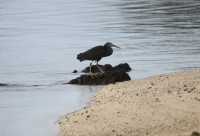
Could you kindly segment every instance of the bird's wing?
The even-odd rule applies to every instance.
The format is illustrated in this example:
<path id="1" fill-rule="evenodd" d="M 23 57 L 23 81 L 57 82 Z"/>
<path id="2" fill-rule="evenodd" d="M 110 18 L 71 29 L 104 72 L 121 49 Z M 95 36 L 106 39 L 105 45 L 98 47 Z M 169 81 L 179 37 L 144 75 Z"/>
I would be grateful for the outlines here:
<path id="1" fill-rule="evenodd" d="M 95 60 L 99 61 L 103 56 L 106 50 L 104 47 L 105 46 L 97 46 L 93 48 L 92 48 L 87 51 L 83 53 L 82 54 L 83 59 L 86 60 Z"/>

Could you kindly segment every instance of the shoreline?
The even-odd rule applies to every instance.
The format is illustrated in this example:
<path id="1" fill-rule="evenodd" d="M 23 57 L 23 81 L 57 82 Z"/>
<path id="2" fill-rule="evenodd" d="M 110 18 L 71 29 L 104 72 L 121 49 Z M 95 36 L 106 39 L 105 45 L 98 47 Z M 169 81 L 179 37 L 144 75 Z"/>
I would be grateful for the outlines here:
<path id="1" fill-rule="evenodd" d="M 193 131 L 200 132 L 200 69 L 195 70 L 190 70 L 181 72 L 177 72 L 152 76 L 146 78 L 117 83 L 115 84 L 110 84 L 102 88 L 95 96 L 91 98 L 91 103 L 87 106 L 81 109 L 65 115 L 58 120 L 60 127 L 60 131 L 59 136 L 82 135 L 88 136 L 97 135 L 131 135 L 146 135 L 179 136 L 177 135 L 186 136 L 191 135 Z"/>

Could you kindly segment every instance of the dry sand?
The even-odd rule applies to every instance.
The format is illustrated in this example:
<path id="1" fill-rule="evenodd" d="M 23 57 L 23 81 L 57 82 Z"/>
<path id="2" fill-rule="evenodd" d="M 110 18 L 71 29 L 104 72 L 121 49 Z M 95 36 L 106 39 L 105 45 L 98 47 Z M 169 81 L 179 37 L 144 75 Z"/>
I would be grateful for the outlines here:
<path id="1" fill-rule="evenodd" d="M 131 81 L 113 84 L 104 87 L 93 97 L 89 106 L 66 115 L 59 119 L 60 129 L 59 136 L 82 136 L 115 136 L 119 135 L 126 136 L 143 136 L 147 135 L 154 136 L 189 136 L 194 131 L 200 132 L 200 70 L 190 70 L 192 71 L 187 71 L 160 75 Z"/>

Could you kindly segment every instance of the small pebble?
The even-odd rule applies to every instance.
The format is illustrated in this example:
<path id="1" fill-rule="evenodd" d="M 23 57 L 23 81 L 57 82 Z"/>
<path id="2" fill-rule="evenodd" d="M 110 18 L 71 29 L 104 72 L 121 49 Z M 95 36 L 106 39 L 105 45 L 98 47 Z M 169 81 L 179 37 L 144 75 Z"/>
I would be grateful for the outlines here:
<path id="1" fill-rule="evenodd" d="M 155 86 L 154 83 L 151 83 L 151 85 Z"/>
<path id="2" fill-rule="evenodd" d="M 196 100 L 200 101 L 200 99 L 196 97 L 195 96 L 195 100 Z"/>
<path id="3" fill-rule="evenodd" d="M 185 89 L 183 90 L 186 91 L 189 89 L 187 88 Z"/>
<path id="4" fill-rule="evenodd" d="M 157 98 L 156 97 L 156 102 L 160 102 L 161 101 Z"/>

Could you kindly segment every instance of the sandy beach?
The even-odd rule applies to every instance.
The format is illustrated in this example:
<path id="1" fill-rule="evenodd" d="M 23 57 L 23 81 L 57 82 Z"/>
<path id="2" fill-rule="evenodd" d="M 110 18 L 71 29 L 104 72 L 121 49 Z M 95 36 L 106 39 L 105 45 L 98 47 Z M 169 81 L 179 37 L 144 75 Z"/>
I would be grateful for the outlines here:
<path id="1" fill-rule="evenodd" d="M 114 136 L 118 135 L 125 136 L 143 136 L 147 135 L 154 136 L 189 136 L 194 131 L 200 132 L 200 69 L 194 70 L 173 73 L 158 75 L 140 79 L 108 85 L 102 88 L 91 100 L 90 105 L 81 109 L 63 116 L 57 121 L 60 125 L 60 131 L 59 136 L 98 136 Z"/>

